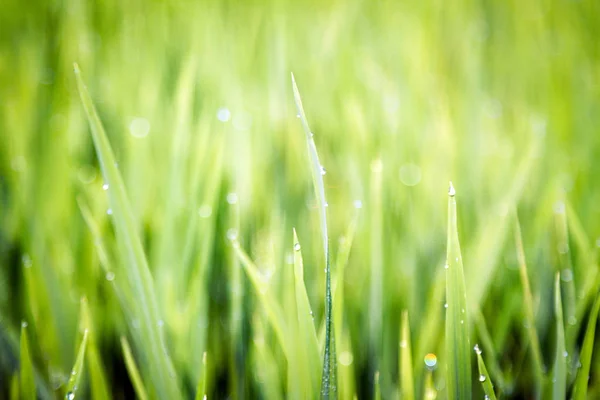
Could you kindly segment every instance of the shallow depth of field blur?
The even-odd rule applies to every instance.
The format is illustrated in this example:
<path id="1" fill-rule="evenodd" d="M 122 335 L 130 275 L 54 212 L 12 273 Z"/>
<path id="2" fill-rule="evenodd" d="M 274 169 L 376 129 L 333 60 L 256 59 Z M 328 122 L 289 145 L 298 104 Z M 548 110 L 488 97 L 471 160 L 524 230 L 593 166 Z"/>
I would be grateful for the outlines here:
<path id="1" fill-rule="evenodd" d="M 294 74 L 323 168 L 334 296 L 337 391 L 339 398 L 410 398 L 401 382 L 409 370 L 416 398 L 447 398 L 445 323 L 448 181 L 454 183 L 465 278 L 470 349 L 479 346 L 497 396 L 504 398 L 557 398 L 557 378 L 571 398 L 580 369 L 583 341 L 600 284 L 600 3 L 592 0 L 471 1 L 252 0 L 248 1 L 7 1 L 0 3 L 0 398 L 24 398 L 23 337 L 25 334 L 38 398 L 75 397 L 68 382 L 86 329 L 85 361 L 77 371 L 76 398 L 132 398 L 144 390 L 150 398 L 164 398 L 165 392 L 193 399 L 202 386 L 209 399 L 306 398 L 319 393 L 323 358 L 325 298 L 323 241 L 305 134 L 295 106 L 290 73 Z M 76 62 L 106 131 L 133 212 L 133 232 L 139 234 L 153 283 L 132 281 L 131 250 L 115 228 L 124 218 L 108 201 L 112 188 L 103 176 L 73 70 Z M 294 262 L 301 253 L 314 328 L 297 314 L 298 284 Z M 526 316 L 527 302 L 518 254 L 518 225 L 521 233 L 535 321 L 533 330 Z M 137 297 L 136 286 L 151 287 L 158 314 L 157 326 L 139 328 L 149 299 Z M 594 340 L 587 397 L 600 398 L 600 350 Z M 409 321 L 411 368 L 401 370 L 401 315 L 406 309 Z M 484 397 L 475 351 L 470 350 L 473 399 Z M 136 387 L 122 343 L 129 343 L 142 388 Z M 319 344 L 317 357 L 301 352 L 314 330 Z M 555 281 L 558 272 L 563 318 L 557 316 Z M 281 310 L 286 326 L 274 325 L 273 309 Z M 537 360 L 531 342 L 533 331 L 540 345 Z M 159 331 L 160 345 L 150 340 Z M 566 336 L 561 349 L 560 325 Z"/>

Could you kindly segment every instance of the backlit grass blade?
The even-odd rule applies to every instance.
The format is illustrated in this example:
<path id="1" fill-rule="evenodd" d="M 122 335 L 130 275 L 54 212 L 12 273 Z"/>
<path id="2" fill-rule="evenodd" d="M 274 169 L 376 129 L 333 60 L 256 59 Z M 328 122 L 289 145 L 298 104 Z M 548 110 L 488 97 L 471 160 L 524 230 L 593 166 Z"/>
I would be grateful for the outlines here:
<path id="1" fill-rule="evenodd" d="M 521 283 L 523 295 L 523 308 L 527 324 L 525 329 L 530 340 L 533 369 L 536 379 L 535 378 L 536 392 L 541 395 L 541 386 L 543 379 L 543 373 L 544 369 L 534 314 L 533 296 L 532 295 L 529 281 L 520 225 L 518 215 L 515 215 L 515 221 L 514 236 L 518 262 Z"/>
<path id="2" fill-rule="evenodd" d="M 20 388 L 19 375 L 20 374 L 16 373 L 12 376 L 10 386 L 10 400 L 19 400 L 21 399 L 19 391 Z"/>
<path id="3" fill-rule="evenodd" d="M 293 230 L 294 266 L 295 292 L 296 300 L 298 330 L 297 334 L 301 355 L 304 359 L 306 371 L 310 377 L 310 381 L 305 384 L 308 385 L 307 392 L 315 394 L 314 388 L 318 388 L 318 376 L 315 372 L 320 369 L 319 346 L 318 344 L 312 310 L 310 304 L 304 281 L 304 273 L 303 262 L 300 243 L 295 229 Z"/>
<path id="4" fill-rule="evenodd" d="M 399 351 L 400 360 L 399 361 L 400 369 L 399 367 L 400 378 L 399 376 L 401 398 L 407 400 L 413 400 L 415 395 L 414 388 L 414 382 L 412 366 L 411 344 L 408 311 L 404 310 L 402 313 L 401 321 L 401 325 Z"/>
<path id="5" fill-rule="evenodd" d="M 380 379 L 380 375 L 379 371 L 376 371 L 374 377 L 374 394 L 373 398 L 376 400 L 381 400 L 381 396 Z"/>
<path id="6" fill-rule="evenodd" d="M 475 345 L 475 350 L 477 358 L 478 367 L 479 375 L 478 379 L 481 383 L 485 393 L 487 399 L 492 400 L 496 400 L 496 397 L 491 380 L 482 357 L 482 353 L 478 346 L 479 345 Z"/>
<path id="7" fill-rule="evenodd" d="M 578 371 L 574 386 L 572 400 L 583 400 L 587 399 L 587 391 L 591 365 L 597 319 L 600 306 L 600 296 L 598 296 L 595 301 L 589 316 L 589 318 L 579 360 L 580 360 L 581 366 Z"/>
<path id="8" fill-rule="evenodd" d="M 325 192 L 324 188 L 323 171 L 324 171 L 319 159 L 314 139 L 306 118 L 301 99 L 293 74 L 291 74 L 292 84 L 297 111 L 306 135 L 313 185 L 317 202 L 324 250 L 326 279 L 325 302 L 325 343 L 323 368 L 321 388 L 321 396 L 325 399 L 329 399 L 330 395 L 336 396 L 336 389 L 337 385 L 336 381 L 335 338 L 333 331 L 333 317 L 332 313 L 333 307 L 333 303 L 331 287 L 331 273 L 329 259 L 329 250 L 327 220 Z"/>
<path id="9" fill-rule="evenodd" d="M 28 400 L 36 400 L 36 389 L 34 376 L 34 372 L 29 343 L 27 331 L 27 323 L 22 321 L 21 328 L 20 351 L 20 389 L 19 391 L 21 399 Z"/>
<path id="10" fill-rule="evenodd" d="M 65 393 L 68 400 L 73 400 L 78 398 L 77 392 L 79 389 L 82 376 L 85 358 L 86 347 L 88 338 L 88 330 L 85 330 L 84 333 L 83 338 L 78 350 L 75 362 L 73 366 L 69 380 L 67 384 Z"/>
<path id="11" fill-rule="evenodd" d="M 468 320 L 467 315 L 467 303 L 462 259 L 458 235 L 455 190 L 451 182 L 448 194 L 448 232 L 446 270 L 447 274 L 446 287 L 446 298 L 448 306 L 446 310 L 446 339 L 447 394 L 449 400 L 464 400 L 471 399 L 471 367 Z"/>
<path id="12" fill-rule="evenodd" d="M 81 298 L 80 327 L 80 331 L 85 332 L 87 329 L 88 335 L 86 357 L 87 364 L 90 378 L 92 398 L 96 400 L 109 399 L 111 398 L 107 384 L 107 380 L 102 366 L 101 359 L 97 346 L 96 335 L 93 324 L 92 317 L 87 298 Z"/>
<path id="13" fill-rule="evenodd" d="M 148 395 L 142 380 L 138 369 L 132 354 L 131 349 L 127 340 L 123 335 L 121 338 L 121 344 L 126 367 L 134 389 L 139 400 L 148 400 Z"/>
<path id="14" fill-rule="evenodd" d="M 426 374 L 424 389 L 423 399 L 426 400 L 433 400 L 437 398 L 437 391 L 434 385 L 433 378 L 433 372 L 429 369 Z"/>
<path id="15" fill-rule="evenodd" d="M 149 374 L 157 395 L 162 398 L 181 398 L 173 368 L 163 346 L 158 326 L 158 308 L 153 287 L 153 282 L 126 192 L 125 187 L 109 142 L 101 122 L 81 76 L 79 68 L 75 63 L 74 69 L 80 96 L 91 127 L 92 136 L 97 155 L 101 166 L 102 174 L 106 185 L 117 238 L 125 252 L 126 261 L 124 267 L 132 292 L 131 298 L 136 299 L 130 306 L 134 314 L 127 316 L 133 319 L 139 319 L 139 332 L 135 336 L 138 340 L 137 346 L 147 360 L 144 364 L 148 369 Z"/>
<path id="16" fill-rule="evenodd" d="M 568 355 L 565 346 L 565 337 L 563 317 L 563 313 L 560 282 L 560 273 L 557 273 L 555 279 L 555 300 L 554 304 L 556 323 L 556 350 L 553 375 L 552 396 L 553 400 L 564 400 L 566 396 L 567 361 L 566 360 Z"/>
<path id="17" fill-rule="evenodd" d="M 207 400 L 207 375 L 208 377 L 207 370 L 208 370 L 207 365 L 207 352 L 204 352 L 202 359 L 202 369 L 200 377 L 197 384 L 195 400 Z"/>
<path id="18" fill-rule="evenodd" d="M 474 323 L 476 326 L 478 335 L 481 341 L 483 349 L 488 353 L 488 363 L 491 375 L 501 391 L 507 391 L 507 386 L 505 382 L 505 378 L 498 361 L 495 350 L 494 345 L 483 316 L 478 308 L 474 313 Z"/>

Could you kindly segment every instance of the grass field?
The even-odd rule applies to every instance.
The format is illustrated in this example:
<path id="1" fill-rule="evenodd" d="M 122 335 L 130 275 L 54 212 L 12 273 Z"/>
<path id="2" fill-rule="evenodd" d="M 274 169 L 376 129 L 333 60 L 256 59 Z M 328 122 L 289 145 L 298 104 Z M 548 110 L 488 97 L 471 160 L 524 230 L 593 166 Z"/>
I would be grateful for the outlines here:
<path id="1" fill-rule="evenodd" d="M 391 1 L 336 0 L 162 1 L 3 0 L 0 5 L 0 399 L 179 399 L 340 399 L 600 398 L 600 348 L 595 333 L 600 297 L 600 3 L 593 0 Z"/>

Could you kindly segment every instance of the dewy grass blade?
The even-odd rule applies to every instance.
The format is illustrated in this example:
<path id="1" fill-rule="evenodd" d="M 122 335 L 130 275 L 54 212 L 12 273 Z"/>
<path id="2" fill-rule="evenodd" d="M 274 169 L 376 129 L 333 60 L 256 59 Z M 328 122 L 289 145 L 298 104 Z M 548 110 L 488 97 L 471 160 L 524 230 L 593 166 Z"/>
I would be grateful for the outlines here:
<path id="1" fill-rule="evenodd" d="M 563 317 L 563 313 L 560 282 L 560 273 L 557 273 L 555 279 L 555 307 L 556 329 L 556 350 L 553 377 L 552 382 L 553 380 L 552 396 L 553 400 L 563 400 L 566 398 L 567 358 L 568 354 L 565 347 L 565 337 Z"/>
<path id="2" fill-rule="evenodd" d="M 508 390 L 505 378 L 500 366 L 495 350 L 493 342 L 481 311 L 477 308 L 473 315 L 474 324 L 475 324 L 479 339 L 481 340 L 482 346 L 488 355 L 488 364 L 491 374 L 499 389 L 503 391 L 508 391 Z"/>
<path id="3" fill-rule="evenodd" d="M 36 390 L 33 367 L 27 331 L 27 323 L 22 321 L 21 328 L 20 351 L 20 398 L 26 400 L 36 400 Z"/>
<path id="4" fill-rule="evenodd" d="M 315 394 L 314 388 L 318 388 L 318 374 L 316 374 L 320 367 L 319 350 L 312 310 L 310 304 L 304 281 L 304 275 L 303 262 L 300 243 L 294 228 L 293 235 L 295 292 L 298 324 L 298 343 L 301 347 L 299 356 L 305 358 L 305 366 L 311 381 L 306 384 L 309 385 L 306 392 Z"/>
<path id="5" fill-rule="evenodd" d="M 325 194 L 323 176 L 323 168 L 319 160 L 314 139 L 306 118 L 301 99 L 293 74 L 291 75 L 294 97 L 298 114 L 306 135 L 313 184 L 318 206 L 325 261 L 326 282 L 325 301 L 325 343 L 323 368 L 321 388 L 321 397 L 328 400 L 330 396 L 336 397 L 337 395 L 335 348 L 335 338 L 333 330 L 333 317 L 332 313 L 333 307 L 332 302 L 333 302 L 331 290 L 331 274 L 329 258 L 329 250 L 327 220 L 327 215 L 326 211 L 327 205 Z"/>
<path id="6" fill-rule="evenodd" d="M 492 400 L 496 400 L 496 397 L 491 380 L 481 354 L 483 354 L 479 348 L 476 344 L 474 350 L 475 350 L 478 364 L 479 377 L 478 379 L 481 383 L 485 393 L 487 399 Z"/>
<path id="7" fill-rule="evenodd" d="M 204 352 L 202 359 L 202 372 L 198 381 L 196 392 L 195 400 L 207 400 L 207 377 L 208 376 L 207 369 L 207 352 Z"/>
<path id="8" fill-rule="evenodd" d="M 448 306 L 446 310 L 446 343 L 447 389 L 448 399 L 464 400 L 471 399 L 471 367 L 468 320 L 467 315 L 467 302 L 462 260 L 457 228 L 457 218 L 455 192 L 454 186 L 450 182 L 448 202 L 448 235 L 446 269 L 447 274 L 446 287 L 446 297 Z"/>
<path id="9" fill-rule="evenodd" d="M 521 230 L 520 224 L 517 215 L 516 217 L 514 235 L 521 282 L 523 294 L 525 316 L 527 323 L 526 329 L 531 345 L 533 368 L 536 378 L 536 388 L 538 395 L 541 394 L 541 387 L 543 380 L 543 373 L 544 369 L 536 326 L 534 314 L 533 298 L 528 277 L 526 261 L 523 246 Z"/>
<path id="10" fill-rule="evenodd" d="M 595 301 L 590 314 L 580 356 L 580 360 L 581 366 L 577 373 L 573 391 L 573 400 L 585 400 L 587 397 L 587 392 L 592 356 L 594 345 L 595 332 L 598 314 L 600 307 L 600 296 L 598 296 Z"/>
<path id="11" fill-rule="evenodd" d="M 400 368 L 399 367 L 400 377 L 399 376 L 401 398 L 407 400 L 413 400 L 415 395 L 414 388 L 414 382 L 412 366 L 411 344 L 410 335 L 410 328 L 409 324 L 408 311 L 405 310 L 402 312 L 401 323 L 400 342 L 399 347 L 400 358 L 399 362 Z"/>
<path id="12" fill-rule="evenodd" d="M 78 350 L 76 359 L 71 372 L 70 378 L 66 387 L 66 400 L 73 400 L 77 398 L 77 392 L 79 388 L 80 383 L 84 365 L 86 348 L 88 336 L 88 331 L 87 328 L 84 332 L 83 338 Z"/>
<path id="13" fill-rule="evenodd" d="M 162 398 L 181 398 L 172 364 L 164 350 L 158 325 L 158 308 L 153 287 L 153 282 L 126 192 L 125 187 L 109 142 L 101 122 L 81 76 L 79 68 L 75 63 L 74 69 L 80 96 L 91 127 L 92 136 L 104 179 L 108 187 L 109 201 L 112 212 L 117 239 L 125 250 L 127 259 L 125 269 L 133 294 L 134 304 L 129 305 L 135 314 L 128 316 L 133 319 L 140 319 L 139 335 L 134 336 L 140 340 L 136 344 L 139 350 L 147 360 L 146 364 L 151 380 L 155 386 L 157 395 Z"/>
<path id="14" fill-rule="evenodd" d="M 107 381 L 102 364 L 101 359 L 96 342 L 96 333 L 93 326 L 93 322 L 91 312 L 88 303 L 87 298 L 83 297 L 80 302 L 81 306 L 80 317 L 80 330 L 84 331 L 88 331 L 86 358 L 89 374 L 91 386 L 91 397 L 96 400 L 111 398 L 107 383 Z"/>
<path id="15" fill-rule="evenodd" d="M 131 349 L 127 340 L 123 335 L 121 338 L 121 344 L 125 362 L 126 368 L 132 383 L 138 399 L 143 400 L 148 400 L 148 395 L 142 380 L 138 369 L 132 354 Z"/>

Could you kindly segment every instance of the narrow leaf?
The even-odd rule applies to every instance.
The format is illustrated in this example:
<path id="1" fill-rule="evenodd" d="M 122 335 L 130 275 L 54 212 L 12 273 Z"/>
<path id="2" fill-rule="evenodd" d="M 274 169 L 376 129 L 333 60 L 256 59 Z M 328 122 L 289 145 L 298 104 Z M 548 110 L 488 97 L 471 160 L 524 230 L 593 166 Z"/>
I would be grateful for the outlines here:
<path id="1" fill-rule="evenodd" d="M 207 363 L 207 352 L 204 352 L 202 359 L 202 369 L 200 377 L 197 384 L 195 400 L 207 400 L 207 370 L 208 372 Z"/>
<path id="2" fill-rule="evenodd" d="M 79 388 L 83 371 L 85 356 L 86 348 L 88 337 L 88 331 L 87 328 L 84 332 L 83 338 L 78 350 L 76 359 L 72 369 L 70 377 L 66 387 L 66 398 L 69 400 L 73 400 L 77 398 L 77 392 Z"/>
<path id="3" fill-rule="evenodd" d="M 496 397 L 491 380 L 481 354 L 482 353 L 478 346 L 479 345 L 475 345 L 475 350 L 477 358 L 479 375 L 478 379 L 481 384 L 483 388 L 487 399 L 492 400 L 496 400 Z"/>
<path id="4" fill-rule="evenodd" d="M 34 400 L 36 399 L 36 390 L 33 365 L 31 358 L 30 348 L 27 331 L 27 323 L 22 321 L 21 330 L 20 353 L 20 395 L 22 399 L 27 400 L 29 399 Z"/>
<path id="5" fill-rule="evenodd" d="M 600 306 L 600 296 L 598 296 L 595 301 L 590 314 L 580 356 L 581 367 L 578 371 L 573 391 L 573 400 L 585 400 L 587 397 L 587 391 L 591 365 L 597 319 Z"/>
<path id="6" fill-rule="evenodd" d="M 147 392 L 144 385 L 140 375 L 136 364 L 132 354 L 131 349 L 127 340 L 123 335 L 121 338 L 121 343 L 126 366 L 127 370 L 135 391 L 137 396 L 139 400 L 147 400 L 148 398 Z"/>
<path id="7" fill-rule="evenodd" d="M 553 377 L 553 385 L 552 396 L 553 400 L 564 400 L 566 396 L 566 384 L 567 366 L 566 359 L 568 355 L 565 346 L 565 337 L 561 294 L 560 279 L 560 273 L 557 273 L 555 279 L 555 306 L 556 328 L 556 350 Z"/>
<path id="8" fill-rule="evenodd" d="M 400 373 L 400 388 L 401 398 L 407 400 L 413 400 L 415 395 L 414 390 L 414 382 L 412 366 L 410 331 L 408 313 L 405 309 L 402 313 L 401 322 L 400 343 L 399 347 L 400 359 L 399 363 L 400 367 L 399 371 Z"/>

